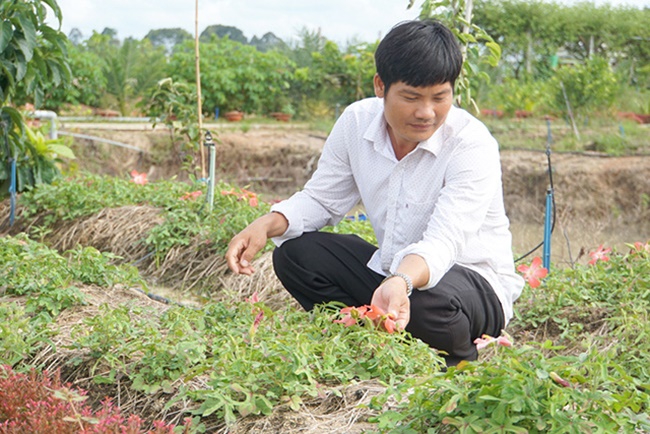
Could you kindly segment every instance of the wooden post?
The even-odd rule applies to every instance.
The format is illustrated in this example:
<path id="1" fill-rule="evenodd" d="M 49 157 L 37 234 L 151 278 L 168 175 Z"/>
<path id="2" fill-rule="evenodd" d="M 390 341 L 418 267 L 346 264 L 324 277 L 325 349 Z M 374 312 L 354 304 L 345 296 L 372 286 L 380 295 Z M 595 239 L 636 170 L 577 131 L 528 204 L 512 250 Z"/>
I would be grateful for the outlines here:
<path id="1" fill-rule="evenodd" d="M 199 6 L 199 1 L 197 0 L 195 2 L 195 65 L 196 75 L 197 97 L 197 101 L 199 141 L 198 145 L 200 149 L 201 165 L 201 172 L 202 178 L 206 178 L 205 163 L 205 153 L 203 144 L 202 119 L 202 102 L 201 91 L 200 68 L 199 32 L 198 28 Z"/>

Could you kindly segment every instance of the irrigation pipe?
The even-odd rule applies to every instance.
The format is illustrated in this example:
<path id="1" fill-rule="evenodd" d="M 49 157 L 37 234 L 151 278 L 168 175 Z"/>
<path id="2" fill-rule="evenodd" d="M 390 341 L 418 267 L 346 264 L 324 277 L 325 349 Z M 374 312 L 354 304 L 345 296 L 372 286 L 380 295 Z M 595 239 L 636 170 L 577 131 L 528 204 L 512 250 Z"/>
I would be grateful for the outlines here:
<path id="1" fill-rule="evenodd" d="M 112 140 L 94 136 L 64 131 L 59 131 L 58 134 L 63 135 L 71 136 L 77 138 L 85 139 L 97 142 L 101 142 L 128 149 L 136 151 L 143 153 L 149 153 L 148 151 L 141 149 L 137 147 L 126 144 Z"/>
<path id="2" fill-rule="evenodd" d="M 544 239 L 537 245 L 529 251 L 513 261 L 516 263 L 530 255 L 539 248 L 544 246 L 543 256 L 544 262 L 544 267 L 550 270 L 550 257 L 551 251 L 550 247 L 551 241 L 551 236 L 554 230 L 556 221 L 556 208 L 552 173 L 551 152 L 552 135 L 551 134 L 550 120 L 547 119 L 547 135 L 546 152 L 549 181 L 549 185 L 547 190 L 545 207 L 544 230 Z"/>

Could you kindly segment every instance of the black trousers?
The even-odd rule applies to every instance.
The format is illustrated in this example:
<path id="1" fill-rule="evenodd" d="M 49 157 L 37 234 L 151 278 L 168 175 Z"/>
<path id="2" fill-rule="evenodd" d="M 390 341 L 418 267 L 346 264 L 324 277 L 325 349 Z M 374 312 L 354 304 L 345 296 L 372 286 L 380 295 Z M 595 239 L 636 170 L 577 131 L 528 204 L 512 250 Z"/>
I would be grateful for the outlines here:
<path id="1" fill-rule="evenodd" d="M 370 303 L 374 291 L 385 277 L 369 269 L 366 265 L 377 247 L 354 235 L 346 235 L 321 232 L 310 232 L 284 243 L 273 252 L 273 260 L 275 273 L 288 291 L 306 310 L 311 310 L 316 304 L 338 301 L 350 306 L 358 306 Z M 423 291 L 415 290 L 411 296 L 411 319 L 405 330 L 434 348 L 446 352 L 445 358 L 448 365 L 455 365 L 463 360 L 475 360 L 478 355 L 473 340 L 484 334 L 498 336 L 505 324 L 501 304 L 489 283 L 478 273 L 456 264 L 445 275 L 435 287 Z"/>

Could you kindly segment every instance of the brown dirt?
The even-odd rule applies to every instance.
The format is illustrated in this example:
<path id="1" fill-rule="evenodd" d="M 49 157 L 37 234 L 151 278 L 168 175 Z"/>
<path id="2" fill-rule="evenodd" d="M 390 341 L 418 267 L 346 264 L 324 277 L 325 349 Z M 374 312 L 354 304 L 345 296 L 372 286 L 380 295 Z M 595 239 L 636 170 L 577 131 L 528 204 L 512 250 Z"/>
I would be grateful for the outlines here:
<path id="1" fill-rule="evenodd" d="M 595 153 L 563 153 L 553 152 L 551 156 L 556 212 L 556 245 L 564 245 L 568 236 L 577 240 L 576 252 L 605 243 L 622 246 L 622 242 L 631 242 L 650 237 L 650 156 L 610 157 Z M 313 172 L 326 137 L 325 133 L 310 130 L 299 124 L 243 125 L 235 127 L 230 124 L 208 124 L 207 128 L 217 137 L 216 158 L 218 179 L 255 190 L 267 201 L 286 197 L 301 187 Z M 154 130 L 147 124 L 122 125 L 118 128 L 109 124 L 68 124 L 65 129 L 117 140 L 141 148 L 143 153 L 82 140 L 76 142 L 76 152 L 80 155 L 78 166 L 96 172 L 125 177 L 131 169 L 148 172 L 150 179 L 177 177 L 188 178 L 179 167 L 184 151 L 178 143 L 172 144 L 168 130 L 159 126 Z M 523 251 L 536 242 L 543 222 L 546 192 L 549 185 L 547 158 L 544 152 L 503 150 L 502 157 L 504 192 L 506 208 L 513 225 L 515 251 Z M 576 260 L 565 245 L 561 252 L 563 261 Z M 198 169 L 194 176 L 202 177 Z"/>

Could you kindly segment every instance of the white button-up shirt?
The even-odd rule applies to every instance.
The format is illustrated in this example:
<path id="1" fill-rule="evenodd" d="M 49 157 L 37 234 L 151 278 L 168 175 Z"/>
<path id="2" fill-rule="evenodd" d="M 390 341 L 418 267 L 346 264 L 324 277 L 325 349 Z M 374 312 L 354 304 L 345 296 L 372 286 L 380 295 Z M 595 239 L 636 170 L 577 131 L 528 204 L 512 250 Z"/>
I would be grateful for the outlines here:
<path id="1" fill-rule="evenodd" d="M 324 146 L 316 171 L 303 189 L 287 200 L 274 205 L 271 210 L 284 214 L 290 225 L 282 236 L 273 239 L 277 246 L 308 231 L 316 231 L 327 225 L 336 225 L 360 201 L 375 232 L 379 247 L 368 263 L 368 268 L 385 275 L 395 270 L 406 255 L 413 254 L 421 256 L 428 265 L 430 280 L 423 289 L 432 288 L 455 263 L 478 272 L 491 284 L 501 302 L 506 322 L 512 317 L 514 302 L 522 291 L 524 280 L 515 272 L 508 219 L 504 209 L 498 144 L 483 124 L 464 110 L 452 106 L 443 125 L 426 141 L 420 142 L 414 150 L 398 161 L 394 153 L 384 117 L 383 99 L 369 98 L 350 105 L 336 123 Z"/>

